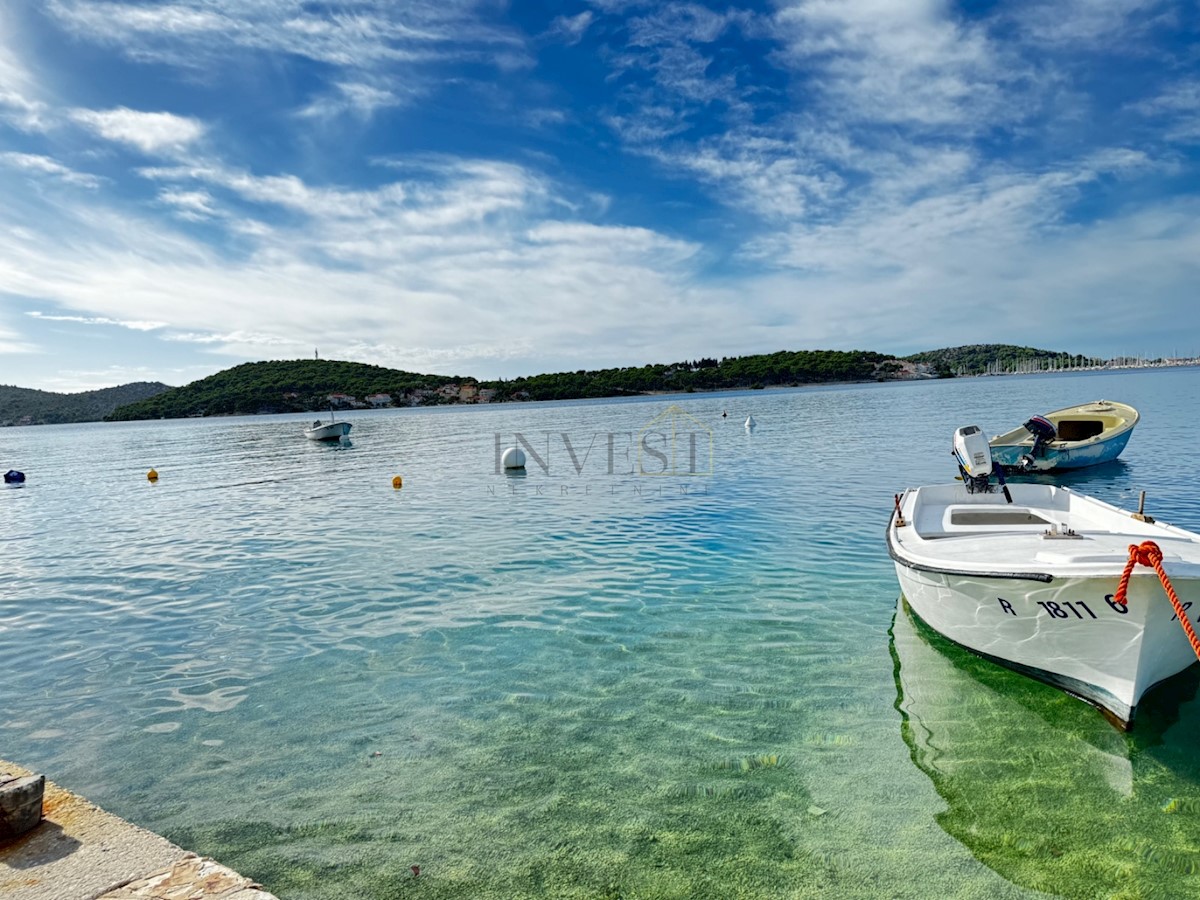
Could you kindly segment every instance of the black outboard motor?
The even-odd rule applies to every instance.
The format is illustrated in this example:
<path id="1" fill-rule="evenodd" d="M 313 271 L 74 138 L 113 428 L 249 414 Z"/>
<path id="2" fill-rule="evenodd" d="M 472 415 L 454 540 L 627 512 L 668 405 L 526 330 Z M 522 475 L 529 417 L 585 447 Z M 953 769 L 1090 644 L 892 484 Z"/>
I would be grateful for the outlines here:
<path id="1" fill-rule="evenodd" d="M 1054 424 L 1047 418 L 1035 415 L 1023 424 L 1023 427 L 1033 435 L 1034 440 L 1030 453 L 1022 455 L 1020 462 L 1021 468 L 1026 469 L 1037 468 L 1037 461 L 1044 456 L 1045 445 L 1054 440 L 1057 435 L 1057 430 Z"/>
<path id="2" fill-rule="evenodd" d="M 1012 498 L 1004 479 L 1003 468 L 993 463 L 988 442 L 978 425 L 959 427 L 954 434 L 952 453 L 955 457 L 964 483 L 969 493 L 990 493 L 995 489 L 989 480 L 994 473 L 1008 503 L 1012 503 Z"/>

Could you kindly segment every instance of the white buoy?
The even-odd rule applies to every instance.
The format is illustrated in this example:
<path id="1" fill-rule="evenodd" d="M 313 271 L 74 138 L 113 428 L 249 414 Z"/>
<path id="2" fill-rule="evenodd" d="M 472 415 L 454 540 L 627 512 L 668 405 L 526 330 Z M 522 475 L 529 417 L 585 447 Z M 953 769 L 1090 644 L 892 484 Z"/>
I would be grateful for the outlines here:
<path id="1" fill-rule="evenodd" d="M 756 422 L 752 415 L 745 420 L 744 426 L 747 431 L 753 431 L 755 428 L 757 423 Z"/>
<path id="2" fill-rule="evenodd" d="M 518 447 L 509 447 L 503 453 L 501 459 L 503 469 L 524 469 L 525 465 L 525 453 Z"/>

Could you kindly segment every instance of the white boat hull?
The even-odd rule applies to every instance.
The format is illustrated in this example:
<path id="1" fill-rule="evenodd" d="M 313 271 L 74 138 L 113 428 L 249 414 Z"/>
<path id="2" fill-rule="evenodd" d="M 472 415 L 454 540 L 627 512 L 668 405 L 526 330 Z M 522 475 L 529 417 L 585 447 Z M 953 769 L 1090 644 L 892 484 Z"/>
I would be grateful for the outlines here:
<path id="1" fill-rule="evenodd" d="M 305 435 L 308 439 L 318 441 L 336 441 L 347 435 L 351 429 L 351 423 L 345 422 L 334 422 L 311 428 L 305 430 Z"/>
<path id="2" fill-rule="evenodd" d="M 1076 519 L 1075 538 L 1047 534 L 1038 524 L 1015 526 L 1008 532 L 971 526 L 931 531 L 930 510 L 919 508 L 915 491 L 906 492 L 901 508 L 905 526 L 889 525 L 888 540 L 902 593 L 916 615 L 939 633 L 970 650 L 1059 687 L 1104 709 L 1122 728 L 1131 726 L 1139 700 L 1149 689 L 1197 660 L 1155 571 L 1138 565 L 1130 579 L 1127 606 L 1111 603 L 1132 544 L 1152 539 L 1163 549 L 1165 569 L 1192 622 L 1200 610 L 1200 539 L 1180 529 L 1136 520 L 1118 509 L 1060 488 L 1044 485 L 1011 485 L 1015 504 L 1008 506 L 999 494 L 971 495 L 958 486 L 936 486 L 940 491 L 957 490 L 958 494 L 941 500 L 940 509 L 967 509 L 980 522 L 980 510 L 992 509 L 1011 517 L 1024 508 L 1054 521 Z M 912 519 L 925 514 L 926 538 L 918 535 Z M 1105 523 L 1106 510 L 1117 514 Z"/>

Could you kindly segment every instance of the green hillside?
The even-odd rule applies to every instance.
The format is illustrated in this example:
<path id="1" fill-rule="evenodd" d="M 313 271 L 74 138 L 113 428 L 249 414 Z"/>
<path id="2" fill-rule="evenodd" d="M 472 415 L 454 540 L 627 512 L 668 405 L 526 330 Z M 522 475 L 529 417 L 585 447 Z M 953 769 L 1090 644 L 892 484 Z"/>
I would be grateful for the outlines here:
<path id="1" fill-rule="evenodd" d="M 717 359 L 711 358 L 662 365 L 547 374 L 507 381 L 481 382 L 480 387 L 496 390 L 495 400 L 523 399 L 544 400 L 616 396 L 651 392 L 729 389 L 844 381 L 861 381 L 890 377 L 899 366 L 884 355 L 867 351 L 782 351 L 775 353 Z"/>
<path id="2" fill-rule="evenodd" d="M 1043 369 L 1051 368 L 1082 367 L 1095 361 L 1081 355 L 1006 344 L 981 344 L 927 351 L 906 357 L 906 360 L 931 366 L 937 374 L 944 376 L 957 375 L 973 375 L 1017 371 L 1032 366 Z"/>
<path id="3" fill-rule="evenodd" d="M 11 424 L 100 420 L 110 421 L 219 415 L 326 411 L 332 404 L 342 408 L 421 405 L 464 402 L 577 399 L 665 392 L 682 392 L 892 379 L 912 374 L 912 364 L 921 364 L 925 370 L 945 377 L 1008 370 L 1020 366 L 1063 367 L 1091 362 L 1076 354 L 991 343 L 928 351 L 899 360 L 873 351 L 786 351 L 737 357 L 709 358 L 666 364 L 542 374 L 508 380 L 482 381 L 467 377 L 421 374 L 359 363 L 329 360 L 300 360 L 245 363 L 176 389 L 142 383 L 70 396 L 17 388 L 0 388 L 0 422 Z"/>
<path id="4" fill-rule="evenodd" d="M 881 354 L 862 351 L 799 351 L 628 368 L 548 374 L 490 382 L 453 376 L 423 375 L 358 363 L 326 360 L 308 360 L 247 363 L 113 411 L 106 419 L 112 421 L 157 418 L 328 410 L 331 395 L 343 395 L 333 405 L 365 408 L 371 395 L 388 395 L 382 405 L 425 405 L 475 400 L 479 393 L 493 401 L 570 399 L 659 392 L 763 387 L 773 385 L 862 380 L 888 377 L 898 365 Z"/>
<path id="5" fill-rule="evenodd" d="M 354 400 L 339 405 L 365 405 L 368 395 L 389 394 L 394 405 L 447 402 L 436 390 L 447 384 L 464 381 L 455 377 L 416 374 L 360 363 L 326 360 L 261 361 L 242 364 L 181 387 L 171 389 L 154 397 L 118 408 L 105 418 L 110 421 L 220 415 L 274 413 L 328 410 L 331 394 L 342 394 Z"/>
<path id="6" fill-rule="evenodd" d="M 102 420 L 120 406 L 143 400 L 170 390 L 167 385 L 155 382 L 138 382 L 115 387 L 77 393 L 58 393 L 11 386 L 0 386 L 0 425 L 60 424 Z"/>

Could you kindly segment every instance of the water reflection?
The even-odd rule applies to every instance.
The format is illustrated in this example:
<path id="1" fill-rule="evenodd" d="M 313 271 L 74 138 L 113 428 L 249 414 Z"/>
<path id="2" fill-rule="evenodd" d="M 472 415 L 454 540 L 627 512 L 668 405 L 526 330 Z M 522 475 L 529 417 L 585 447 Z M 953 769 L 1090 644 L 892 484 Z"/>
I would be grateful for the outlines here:
<path id="1" fill-rule="evenodd" d="M 943 639 L 918 620 L 901 599 L 894 617 L 891 643 L 902 735 L 914 763 L 928 776 L 948 807 L 936 817 L 939 825 L 989 867 L 1017 885 L 1069 897 L 1196 897 L 1200 882 L 1200 794 L 1188 756 L 1200 745 L 1200 718 L 1196 717 L 1195 698 L 1200 672 L 1194 667 L 1149 694 L 1134 732 L 1127 735 L 1111 727 L 1096 710 L 1054 689 L 985 661 Z"/>

